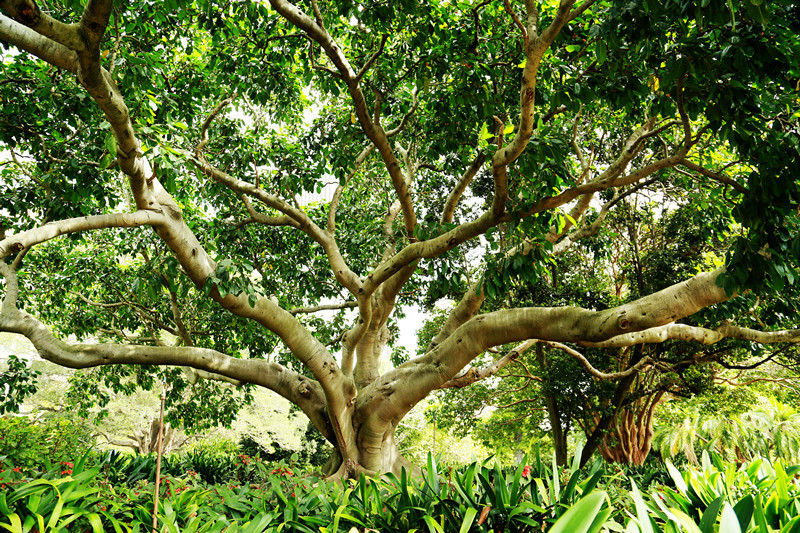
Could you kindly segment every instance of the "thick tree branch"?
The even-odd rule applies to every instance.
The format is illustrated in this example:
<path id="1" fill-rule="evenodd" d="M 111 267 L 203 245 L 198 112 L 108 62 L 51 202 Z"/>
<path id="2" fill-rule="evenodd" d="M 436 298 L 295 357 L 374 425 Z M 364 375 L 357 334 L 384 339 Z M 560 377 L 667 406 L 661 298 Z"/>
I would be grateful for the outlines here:
<path id="1" fill-rule="evenodd" d="M 429 393 L 451 379 L 478 354 L 493 346 L 533 339 L 555 342 L 592 342 L 599 343 L 629 332 L 641 331 L 664 325 L 694 313 L 703 308 L 730 299 L 725 291 L 716 282 L 721 270 L 700 274 L 688 280 L 624 305 L 601 311 L 594 311 L 578 308 L 524 308 L 504 310 L 477 316 L 467 321 L 446 338 L 440 345 L 433 345 L 424 356 L 404 364 L 386 374 L 373 385 L 378 390 L 391 390 L 393 401 L 382 406 L 375 416 L 393 418 L 402 414 Z M 418 385 L 411 389 L 402 389 L 395 384 L 411 379 Z"/>
<path id="2" fill-rule="evenodd" d="M 29 339 L 42 357 L 54 363 L 71 368 L 85 368 L 113 364 L 172 365 L 189 367 L 226 377 L 241 383 L 252 383 L 272 390 L 300 407 L 324 433 L 325 423 L 324 407 L 325 403 L 319 384 L 278 364 L 259 360 L 237 359 L 211 349 L 191 347 L 119 345 L 111 344 L 88 344 L 69 345 L 54 337 L 46 326 L 25 312 L 4 309 L 0 317 L 0 330 L 24 335 Z M 333 440 L 333 435 L 325 435 L 329 440 Z"/>
<path id="3" fill-rule="evenodd" d="M 140 211 L 129 213 L 90 216 L 68 219 L 52 222 L 36 228 L 18 233 L 0 241 L 0 259 L 3 259 L 13 252 L 22 250 L 62 235 L 79 232 L 108 228 L 138 227 L 147 225 L 156 227 L 164 224 L 165 218 L 161 214 L 150 211 Z"/>
<path id="4" fill-rule="evenodd" d="M 42 12 L 35 0 L 0 0 L 0 8 L 18 22 L 44 37 L 53 41 L 69 49 L 76 51 L 83 50 L 86 46 L 79 34 L 79 26 L 75 24 L 65 24 Z"/>
<path id="5" fill-rule="evenodd" d="M 152 224 L 195 285 L 201 288 L 216 269 L 216 265 L 190 228 L 183 221 L 181 208 L 161 185 L 154 175 L 145 175 L 145 163 L 128 109 L 117 87 L 106 70 L 100 66 L 99 40 L 107 24 L 111 4 L 109 0 L 95 0 L 88 3 L 81 25 L 82 37 L 88 47 L 77 50 L 77 65 L 71 70 L 77 73 L 78 80 L 105 114 L 117 141 L 117 151 L 120 168 L 128 178 L 133 196 L 140 211 L 145 210 L 157 213 L 159 224 Z M 260 298 L 252 306 L 245 294 L 227 294 L 223 297 L 216 287 L 211 287 L 210 296 L 226 309 L 241 317 L 253 320 L 277 334 L 318 380 L 334 409 L 340 400 L 346 402 L 356 393 L 352 382 L 342 375 L 329 351 L 289 313 L 281 309 L 266 298 Z M 4 17 L 0 21 L 0 36 L 10 36 L 10 44 L 28 44 L 33 51 L 57 66 L 65 65 L 63 49 L 49 41 L 31 38 L 30 30 L 21 33 L 19 25 Z M 5 245 L 19 242 L 19 236 L 26 235 L 34 240 L 40 235 L 27 232 L 10 240 L 6 239 L 0 243 L 1 258 L 11 252 Z M 354 274 L 349 279 L 346 274 L 339 279 L 347 282 L 356 290 L 361 283 Z M 67 230 L 76 230 L 71 226 L 67 228 L 59 224 L 53 232 L 44 237 L 50 238 Z M 223 181 L 229 177 L 216 173 L 207 166 L 202 170 Z M 123 217 L 140 217 L 139 212 L 128 215 L 115 215 L 123 218 L 121 225 L 134 225 Z M 253 195 L 250 184 L 244 184 L 238 192 Z M 341 276 L 346 271 L 343 267 L 335 270 Z M 318 234 L 325 235 L 319 228 L 313 228 Z M 176 359 L 174 364 L 182 364 Z"/>
<path id="6" fill-rule="evenodd" d="M 78 60 L 77 55 L 72 49 L 50 39 L 0 13 L 0 40 L 28 52 L 57 67 L 73 73 L 78 72 Z"/>
<path id="7" fill-rule="evenodd" d="M 335 304 L 323 304 L 310 307 L 298 308 L 289 310 L 289 313 L 293 315 L 302 314 L 310 314 L 326 310 L 331 310 L 352 309 L 358 307 L 358 302 L 352 301 Z"/>
<path id="8" fill-rule="evenodd" d="M 472 284 L 462 297 L 458 304 L 450 313 L 445 323 L 426 348 L 427 353 L 443 342 L 448 338 L 462 325 L 474 317 L 482 305 L 486 295 L 481 285 L 477 282 Z"/>

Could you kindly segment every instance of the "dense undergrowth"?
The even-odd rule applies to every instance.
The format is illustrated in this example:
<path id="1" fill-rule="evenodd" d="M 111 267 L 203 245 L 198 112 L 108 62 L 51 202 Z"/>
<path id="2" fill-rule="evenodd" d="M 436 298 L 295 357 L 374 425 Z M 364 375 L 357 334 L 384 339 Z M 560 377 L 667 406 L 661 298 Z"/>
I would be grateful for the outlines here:
<path id="1" fill-rule="evenodd" d="M 267 532 L 296 531 L 314 533 L 358 532 L 529 532 L 582 533 L 608 531 L 635 532 L 800 532 L 800 468 L 760 459 L 738 467 L 705 453 L 702 468 L 679 471 L 671 464 L 629 470 L 597 461 L 580 470 L 576 462 L 562 469 L 536 456 L 514 469 L 504 469 L 487 462 L 460 468 L 440 467 L 431 456 L 420 477 L 388 475 L 381 479 L 362 478 L 339 484 L 325 481 L 289 462 L 272 464 L 241 454 L 233 464 L 219 469 L 213 477 L 186 466 L 203 464 L 210 472 L 215 468 L 212 453 L 198 461 L 198 454 L 166 455 L 157 518 L 160 532 Z M 0 478 L 0 529 L 12 532 L 134 532 L 151 530 L 153 517 L 155 457 L 129 454 L 88 452 L 75 462 L 61 461 L 31 478 L 4 458 Z"/>
<path id="2" fill-rule="evenodd" d="M 682 467 L 682 473 L 672 463 L 653 460 L 642 467 L 628 468 L 596 461 L 580 469 L 576 460 L 561 468 L 538 453 L 515 468 L 501 468 L 491 461 L 459 467 L 441 465 L 431 456 L 419 477 L 385 475 L 382 479 L 362 478 L 338 484 L 321 479 L 306 462 L 299 462 L 297 456 L 275 463 L 231 446 L 212 442 L 163 457 L 157 521 L 158 532 L 270 532 L 293 531 L 314 533 L 359 532 L 523 532 L 594 533 L 610 530 L 629 533 L 740 533 L 800 532 L 800 467 L 760 458 L 740 466 L 724 462 L 720 457 L 703 453 L 701 467 Z M 8 424 L 0 440 L 0 529 L 14 533 L 74 532 L 140 532 L 152 530 L 156 469 L 155 455 L 88 451 L 78 427 L 59 421 L 34 435 Z"/>

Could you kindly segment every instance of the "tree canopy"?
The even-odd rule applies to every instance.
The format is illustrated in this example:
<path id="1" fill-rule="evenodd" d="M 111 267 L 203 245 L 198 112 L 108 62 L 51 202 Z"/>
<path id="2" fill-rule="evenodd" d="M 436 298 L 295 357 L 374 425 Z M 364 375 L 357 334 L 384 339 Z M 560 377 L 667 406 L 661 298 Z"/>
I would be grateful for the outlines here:
<path id="1" fill-rule="evenodd" d="M 800 9 L 792 1 L 489 1 L 239 2 L 185 1 L 149 2 L 0 0 L 0 147 L 3 151 L 0 187 L 0 273 L 4 278 L 0 330 L 27 336 L 45 359 L 74 368 L 99 368 L 82 386 L 101 394 L 167 379 L 176 420 L 229 420 L 248 385 L 267 387 L 298 406 L 337 450 L 331 472 L 396 471 L 406 463 L 396 450 L 393 430 L 410 409 L 434 390 L 493 375 L 532 346 L 556 348 L 591 373 L 605 356 L 619 359 L 618 380 L 657 370 L 674 372 L 700 348 L 642 348 L 668 341 L 728 347 L 703 356 L 754 361 L 770 343 L 794 343 L 800 239 L 798 212 Z M 456 302 L 419 356 L 388 366 L 381 360 L 405 305 L 431 305 L 444 297 Z M 580 291 L 558 294 L 559 279 L 571 279 Z M 620 233 L 649 253 L 620 249 Z M 482 367 L 477 362 L 495 347 L 501 352 Z M 643 260 L 665 268 L 642 268 Z"/>

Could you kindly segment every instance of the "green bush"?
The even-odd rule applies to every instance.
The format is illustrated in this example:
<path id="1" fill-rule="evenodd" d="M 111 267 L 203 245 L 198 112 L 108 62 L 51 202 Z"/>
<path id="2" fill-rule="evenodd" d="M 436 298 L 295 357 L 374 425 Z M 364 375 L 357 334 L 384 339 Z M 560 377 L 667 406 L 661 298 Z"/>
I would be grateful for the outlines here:
<path id="1" fill-rule="evenodd" d="M 74 462 L 76 458 L 81 457 L 94 443 L 91 427 L 85 420 L 65 414 L 59 413 L 36 420 L 28 417 L 10 416 L 0 417 L 0 468 L 10 469 L 29 477 L 40 475 L 50 470 L 60 463 Z"/>
<path id="2" fill-rule="evenodd" d="M 670 462 L 665 463 L 676 488 L 662 487 L 645 500 L 634 483 L 632 493 L 637 512 L 626 530 L 630 533 L 647 532 L 659 533 L 672 531 L 742 533 L 769 533 L 775 531 L 786 533 L 799 533 L 800 527 L 800 466 L 786 466 L 780 461 L 771 462 L 767 459 L 757 459 L 738 468 L 735 464 L 723 462 L 720 457 L 703 452 L 701 469 L 690 468 L 681 473 Z"/>
<path id="3" fill-rule="evenodd" d="M 205 483 L 211 484 L 226 483 L 236 480 L 237 473 L 241 455 L 238 451 L 238 446 L 231 441 L 221 440 L 217 441 L 202 441 L 195 444 L 180 456 L 180 461 L 174 464 L 180 465 L 180 469 L 185 472 L 193 471 L 197 473 Z M 178 474 L 174 467 L 169 470 L 174 474 Z"/>

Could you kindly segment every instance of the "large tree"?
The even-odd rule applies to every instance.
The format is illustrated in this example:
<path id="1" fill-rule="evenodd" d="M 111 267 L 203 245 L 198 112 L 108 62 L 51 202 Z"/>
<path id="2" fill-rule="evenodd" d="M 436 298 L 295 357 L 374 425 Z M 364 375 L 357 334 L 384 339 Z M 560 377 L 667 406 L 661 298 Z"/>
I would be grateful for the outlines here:
<path id="1" fill-rule="evenodd" d="M 108 367 L 107 382 L 123 390 L 133 377 L 153 382 L 152 365 L 160 365 L 189 411 L 214 412 L 215 383 L 219 380 L 267 387 L 297 405 L 336 448 L 335 472 L 396 471 L 406 464 L 395 446 L 394 430 L 405 414 L 431 391 L 505 365 L 458 374 L 491 347 L 536 340 L 575 346 L 616 347 L 674 339 L 707 343 L 733 338 L 757 343 L 796 342 L 800 332 L 736 326 L 737 294 L 778 292 L 797 280 L 798 119 L 797 106 L 798 8 L 792 2 L 563 1 L 297 2 L 134 2 L 0 0 L 0 40 L 3 44 L 1 135 L 4 151 L 0 271 L 5 281 L 0 330 L 28 336 L 43 358 L 71 368 Z M 553 257 L 601 229 L 604 219 L 631 194 L 650 190 L 670 210 L 666 190 L 685 203 L 704 202 L 710 238 L 723 237 L 730 247 L 724 265 L 610 308 L 515 307 L 482 313 L 483 301 L 547 276 Z M 422 355 L 387 370 L 380 362 L 402 305 L 444 296 L 458 301 Z M 702 325 L 677 321 L 717 305 Z M 333 181 L 331 200 L 310 202 L 309 196 Z M 635 372 L 659 363 L 649 356 L 637 362 Z"/>

